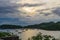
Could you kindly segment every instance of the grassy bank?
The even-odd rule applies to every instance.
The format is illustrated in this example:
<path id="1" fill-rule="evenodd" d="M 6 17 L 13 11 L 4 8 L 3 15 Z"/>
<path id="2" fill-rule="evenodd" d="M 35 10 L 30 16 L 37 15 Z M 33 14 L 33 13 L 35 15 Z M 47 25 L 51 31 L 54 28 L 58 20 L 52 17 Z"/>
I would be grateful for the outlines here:
<path id="1" fill-rule="evenodd" d="M 0 32 L 0 37 L 2 37 L 13 36 L 9 33 L 5 32 Z"/>

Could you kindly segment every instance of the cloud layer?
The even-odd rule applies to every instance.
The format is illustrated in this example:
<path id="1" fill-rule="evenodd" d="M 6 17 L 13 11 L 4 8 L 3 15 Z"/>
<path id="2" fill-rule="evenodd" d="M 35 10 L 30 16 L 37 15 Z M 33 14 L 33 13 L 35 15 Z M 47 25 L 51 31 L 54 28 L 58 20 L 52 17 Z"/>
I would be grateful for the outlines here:
<path id="1" fill-rule="evenodd" d="M 11 24 L 24 25 L 28 25 L 35 24 L 43 22 L 55 21 L 59 21 L 60 19 L 60 1 L 59 3 L 60 0 L 49 0 L 43 1 L 45 0 L 24 0 L 26 1 L 22 0 L 0 0 L 0 24 Z"/>

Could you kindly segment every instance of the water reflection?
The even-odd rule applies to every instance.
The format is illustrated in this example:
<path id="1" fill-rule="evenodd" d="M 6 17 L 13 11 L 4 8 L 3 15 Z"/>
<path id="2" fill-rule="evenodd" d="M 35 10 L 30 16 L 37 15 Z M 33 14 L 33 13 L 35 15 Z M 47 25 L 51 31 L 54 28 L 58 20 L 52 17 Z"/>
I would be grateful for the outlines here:
<path id="1" fill-rule="evenodd" d="M 38 33 L 37 30 L 34 30 L 30 29 L 22 33 L 22 39 L 25 40 L 26 40 L 32 36 L 36 35 Z"/>
<path id="2" fill-rule="evenodd" d="M 40 32 L 45 35 L 49 35 L 54 36 L 54 37 L 59 39 L 60 37 L 60 31 L 49 31 L 37 29 L 6 29 L 2 30 L 1 28 L 0 32 L 9 32 L 19 36 L 20 39 L 25 40 L 26 40 L 31 37 L 39 33 Z"/>

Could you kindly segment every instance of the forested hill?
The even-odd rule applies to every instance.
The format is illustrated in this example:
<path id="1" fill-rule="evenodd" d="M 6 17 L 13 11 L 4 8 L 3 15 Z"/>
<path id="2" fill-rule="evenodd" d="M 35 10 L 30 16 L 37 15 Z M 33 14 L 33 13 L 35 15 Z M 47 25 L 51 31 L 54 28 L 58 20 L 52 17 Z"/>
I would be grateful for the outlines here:
<path id="1" fill-rule="evenodd" d="M 0 25 L 0 29 L 19 29 L 23 27 L 19 25 L 15 25 L 3 24 L 5 25 Z"/>
<path id="2" fill-rule="evenodd" d="M 39 24 L 31 25 L 26 26 L 25 28 L 34 28 L 46 30 L 60 30 L 60 22 L 55 22 L 57 23 L 51 22 L 47 22 L 49 23 L 43 23 Z"/>
<path id="3" fill-rule="evenodd" d="M 0 25 L 0 29 L 14 29 L 27 28 L 38 29 L 51 30 L 60 30 L 60 22 L 55 22 L 57 23 L 51 22 L 47 22 L 49 23 L 42 23 L 33 25 L 23 26 L 25 27 L 18 25 L 7 25 L 9 24 L 5 25 Z"/>

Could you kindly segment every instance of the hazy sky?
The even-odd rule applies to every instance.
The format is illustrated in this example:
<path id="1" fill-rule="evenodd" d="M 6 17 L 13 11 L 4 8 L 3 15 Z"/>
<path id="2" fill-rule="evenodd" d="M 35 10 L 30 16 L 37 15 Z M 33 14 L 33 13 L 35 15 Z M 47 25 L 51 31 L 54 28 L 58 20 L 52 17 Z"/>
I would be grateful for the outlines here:
<path id="1" fill-rule="evenodd" d="M 13 24 L 22 25 L 26 25 L 35 24 L 43 22 L 56 21 L 60 21 L 60 0 L 0 0 L 0 24 Z"/>

